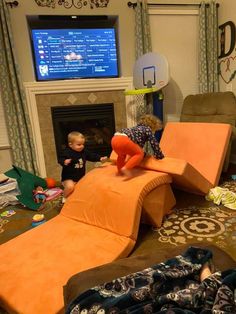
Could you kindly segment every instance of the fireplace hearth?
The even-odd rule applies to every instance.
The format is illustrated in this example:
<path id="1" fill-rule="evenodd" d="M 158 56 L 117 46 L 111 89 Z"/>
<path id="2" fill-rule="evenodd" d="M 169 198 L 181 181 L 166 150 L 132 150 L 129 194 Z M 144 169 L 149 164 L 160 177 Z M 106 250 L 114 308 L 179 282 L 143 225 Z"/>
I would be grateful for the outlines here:
<path id="1" fill-rule="evenodd" d="M 111 146 L 110 144 L 112 136 L 115 131 L 115 126 L 114 107 L 113 103 L 104 103 L 106 104 L 86 105 L 60 106 L 51 107 L 51 111 L 53 126 L 55 143 L 57 156 L 57 159 L 62 149 L 66 148 L 67 142 L 67 136 L 70 132 L 75 131 L 81 132 L 86 137 L 86 147 L 91 151 L 99 154 L 102 156 L 109 156 L 111 152 Z"/>

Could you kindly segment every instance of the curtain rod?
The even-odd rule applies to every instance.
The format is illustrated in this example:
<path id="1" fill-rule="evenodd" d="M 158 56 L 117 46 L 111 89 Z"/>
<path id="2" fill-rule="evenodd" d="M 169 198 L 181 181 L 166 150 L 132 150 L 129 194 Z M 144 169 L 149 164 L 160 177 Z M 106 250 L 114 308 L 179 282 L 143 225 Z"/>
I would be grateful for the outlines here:
<path id="1" fill-rule="evenodd" d="M 192 3 L 187 4 L 181 3 L 158 3 L 160 4 L 156 3 L 147 3 L 148 6 L 193 6 L 197 7 L 196 6 L 200 7 L 202 5 L 199 3 L 194 3 L 196 4 Z M 130 1 L 127 4 L 129 8 L 134 8 L 138 5 L 137 4 L 135 1 L 134 3 Z M 219 7 L 219 3 L 216 3 L 216 6 Z M 209 6 L 209 4 L 206 5 Z"/>
<path id="2" fill-rule="evenodd" d="M 19 1 L 13 1 L 7 2 L 8 1 L 5 2 L 7 6 L 8 4 L 11 8 L 16 7 L 17 7 L 19 3 L 17 2 Z"/>

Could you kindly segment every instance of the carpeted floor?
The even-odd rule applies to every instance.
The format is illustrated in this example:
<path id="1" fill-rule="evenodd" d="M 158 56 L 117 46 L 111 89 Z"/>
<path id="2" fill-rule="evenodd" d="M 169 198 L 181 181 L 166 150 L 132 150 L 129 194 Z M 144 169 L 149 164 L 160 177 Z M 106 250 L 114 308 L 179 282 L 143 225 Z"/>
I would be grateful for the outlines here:
<path id="1" fill-rule="evenodd" d="M 8 217 L 0 217 L 0 244 L 1 244 L 11 239 L 32 228 L 32 219 L 34 215 L 39 213 L 44 214 L 46 222 L 47 221 L 55 216 L 60 212 L 62 205 L 61 200 L 62 196 L 59 196 L 54 199 L 45 203 L 45 205 L 43 209 L 39 211 L 30 210 L 21 205 L 13 205 L 0 209 L 0 214 L 7 210 L 12 210 L 16 213 Z"/>

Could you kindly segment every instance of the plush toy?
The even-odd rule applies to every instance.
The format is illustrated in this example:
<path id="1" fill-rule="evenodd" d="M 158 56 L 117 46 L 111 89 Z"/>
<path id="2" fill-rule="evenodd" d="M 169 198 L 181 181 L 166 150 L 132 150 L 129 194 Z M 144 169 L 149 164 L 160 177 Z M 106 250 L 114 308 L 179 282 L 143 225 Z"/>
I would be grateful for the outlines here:
<path id="1" fill-rule="evenodd" d="M 33 196 L 35 203 L 43 203 L 45 202 L 47 197 L 47 193 L 45 192 L 44 191 L 42 187 L 41 186 L 37 186 L 35 189 L 34 191 L 33 189 Z"/>

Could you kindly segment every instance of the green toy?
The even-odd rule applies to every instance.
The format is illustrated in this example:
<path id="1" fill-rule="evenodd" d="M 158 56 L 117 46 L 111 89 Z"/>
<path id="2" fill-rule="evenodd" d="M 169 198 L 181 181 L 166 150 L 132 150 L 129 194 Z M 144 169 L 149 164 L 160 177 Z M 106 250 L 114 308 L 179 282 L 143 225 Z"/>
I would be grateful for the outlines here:
<path id="1" fill-rule="evenodd" d="M 33 195 L 33 190 L 35 190 L 35 187 L 40 186 L 46 189 L 47 185 L 46 180 L 28 172 L 20 168 L 13 165 L 13 168 L 4 173 L 7 176 L 16 179 L 18 184 L 19 189 L 21 194 L 16 196 L 20 203 L 32 210 L 39 210 L 42 204 L 40 203 L 35 203 Z"/>

